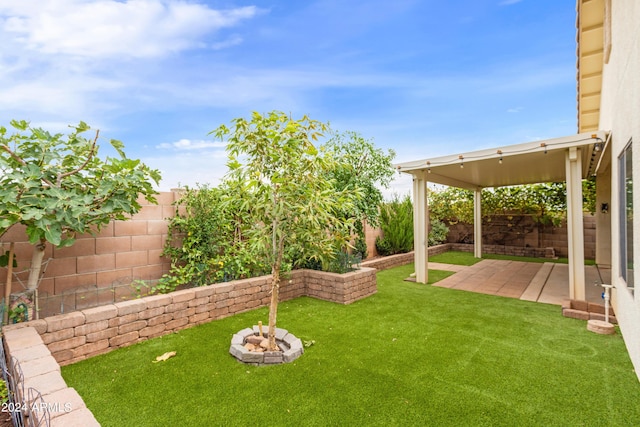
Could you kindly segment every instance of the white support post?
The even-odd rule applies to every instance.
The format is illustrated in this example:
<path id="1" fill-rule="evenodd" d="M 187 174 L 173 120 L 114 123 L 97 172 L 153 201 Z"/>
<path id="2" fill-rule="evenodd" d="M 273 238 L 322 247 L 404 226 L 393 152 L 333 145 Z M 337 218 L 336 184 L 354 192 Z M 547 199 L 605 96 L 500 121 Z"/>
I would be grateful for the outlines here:
<path id="1" fill-rule="evenodd" d="M 474 191 L 474 257 L 478 258 L 482 258 L 482 231 L 481 208 L 481 197 L 482 189 L 480 188 L 475 190 Z"/>
<path id="2" fill-rule="evenodd" d="M 428 283 L 428 218 L 426 184 L 426 180 L 420 175 L 414 175 L 413 184 L 413 201 L 414 223 L 414 250 L 415 272 L 415 278 L 417 283 Z"/>
<path id="3" fill-rule="evenodd" d="M 582 301 L 586 300 L 584 262 L 584 240 L 583 227 L 582 196 L 582 169 L 580 148 L 573 147 L 568 150 L 566 157 L 566 177 L 567 199 L 567 218 L 568 240 L 569 274 L 570 298 Z"/>

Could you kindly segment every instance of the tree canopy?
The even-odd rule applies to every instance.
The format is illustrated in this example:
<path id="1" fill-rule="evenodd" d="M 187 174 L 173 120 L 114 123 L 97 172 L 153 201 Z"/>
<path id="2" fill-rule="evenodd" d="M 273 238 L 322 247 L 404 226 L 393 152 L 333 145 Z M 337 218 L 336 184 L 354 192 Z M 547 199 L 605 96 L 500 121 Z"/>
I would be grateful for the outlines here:
<path id="1" fill-rule="evenodd" d="M 530 215 L 540 223 L 557 225 L 566 215 L 566 184 L 561 182 L 492 188 L 483 190 L 481 195 L 482 211 L 482 217 L 504 214 L 519 214 Z M 439 190 L 428 190 L 430 217 L 436 219 L 456 222 L 473 223 L 473 192 L 455 187 L 446 187 Z M 583 180 L 583 209 L 588 212 L 593 212 L 595 205 L 595 182 L 591 180 Z"/>
<path id="2" fill-rule="evenodd" d="M 36 287 L 45 246 L 47 242 L 58 247 L 70 246 L 74 243 L 76 234 L 98 230 L 112 219 L 123 220 L 138 212 L 141 207 L 137 199 L 141 195 L 151 202 L 155 202 L 153 183 L 159 183 L 161 173 L 148 167 L 139 160 L 129 158 L 125 155 L 123 142 L 115 140 L 109 141 L 119 156 L 102 159 L 98 156 L 99 144 L 99 132 L 92 138 L 86 138 L 82 135 L 91 129 L 84 121 L 73 127 L 68 135 L 53 134 L 43 129 L 31 127 L 28 121 L 14 121 L 10 122 L 14 132 L 10 134 L 6 127 L 0 127 L 0 238 L 14 225 L 23 224 L 31 244 L 35 245 L 28 285 L 29 290 Z"/>
<path id="3" fill-rule="evenodd" d="M 374 227 L 378 226 L 380 212 L 379 208 L 384 199 L 380 188 L 387 188 L 393 179 L 395 171 L 392 162 L 396 154 L 392 149 L 385 153 L 382 149 L 376 148 L 372 141 L 366 139 L 356 132 L 349 131 L 341 133 L 335 133 L 324 146 L 328 150 L 333 152 L 338 160 L 335 168 L 330 175 L 335 181 L 337 190 L 353 189 L 358 188 L 363 196 L 354 198 L 353 211 L 346 214 L 355 218 L 360 221 L 366 221 Z"/>
<path id="4" fill-rule="evenodd" d="M 240 208 L 249 214 L 252 226 L 245 234 L 254 253 L 260 254 L 271 267 L 272 278 L 269 317 L 269 331 L 270 349 L 276 350 L 275 331 L 280 280 L 283 271 L 290 267 L 284 265 L 285 253 L 295 252 L 302 256 L 289 259 L 300 260 L 308 257 L 318 259 L 325 263 L 335 255 L 336 249 L 347 243 L 352 233 L 353 220 L 346 220 L 338 215 L 340 211 L 353 209 L 354 194 L 359 190 L 337 190 L 329 173 L 337 168 L 333 153 L 325 149 L 318 149 L 314 144 L 328 129 L 327 125 L 304 116 L 296 121 L 282 112 L 274 111 L 264 115 L 254 112 L 250 119 L 238 118 L 233 120 L 231 129 L 223 125 L 211 132 L 218 137 L 227 140 L 229 178 L 243 185 Z"/>

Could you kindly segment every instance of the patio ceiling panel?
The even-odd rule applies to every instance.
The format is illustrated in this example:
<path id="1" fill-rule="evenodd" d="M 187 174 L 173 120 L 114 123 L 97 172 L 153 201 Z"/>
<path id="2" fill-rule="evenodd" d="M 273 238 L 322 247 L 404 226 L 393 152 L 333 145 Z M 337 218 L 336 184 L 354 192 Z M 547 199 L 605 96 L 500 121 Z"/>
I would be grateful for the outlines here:
<path id="1" fill-rule="evenodd" d="M 508 146 L 398 164 L 396 166 L 399 171 L 420 176 L 429 182 L 473 190 L 481 188 L 548 182 L 561 182 L 566 180 L 566 153 L 569 148 L 580 146 L 583 166 L 582 177 L 585 178 L 592 174 L 602 152 L 595 149 L 595 144 L 599 143 L 602 150 L 606 132 L 599 131 L 594 133 L 587 133 L 552 139 Z"/>

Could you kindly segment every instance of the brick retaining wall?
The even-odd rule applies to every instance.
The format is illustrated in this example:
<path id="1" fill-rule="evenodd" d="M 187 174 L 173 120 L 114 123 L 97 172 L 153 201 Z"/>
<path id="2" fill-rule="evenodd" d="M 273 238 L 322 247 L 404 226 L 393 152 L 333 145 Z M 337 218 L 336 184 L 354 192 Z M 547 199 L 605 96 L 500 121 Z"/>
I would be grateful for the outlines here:
<path id="1" fill-rule="evenodd" d="M 52 414 L 52 425 L 99 425 L 75 390 L 68 387 L 60 374 L 59 366 L 66 365 L 125 346 L 260 307 L 267 306 L 270 300 L 270 275 L 255 278 L 215 284 L 101 306 L 17 324 L 8 325 L 3 328 L 4 344 L 8 358 L 15 357 L 24 372 L 24 384 L 39 390 L 49 407 L 64 408 L 63 412 Z M 305 295 L 342 304 L 349 304 L 377 292 L 375 269 L 363 267 L 359 270 L 344 274 L 327 273 L 311 270 L 297 270 L 291 273 L 290 277 L 281 281 L 280 294 L 281 301 Z"/>
<path id="2" fill-rule="evenodd" d="M 411 252 L 366 260 L 361 263 L 361 266 L 366 267 L 375 268 L 379 270 L 382 270 L 413 263 L 414 261 L 414 251 Z M 429 256 L 433 256 L 439 254 L 452 250 L 462 250 L 460 249 L 455 249 L 456 244 L 450 244 L 446 243 L 441 245 L 431 246 L 428 249 Z M 465 249 L 466 251 L 466 244 Z"/>
<path id="3" fill-rule="evenodd" d="M 6 354 L 11 362 L 10 371 L 14 368 L 14 363 L 18 365 L 24 377 L 23 386 L 14 391 L 16 395 L 14 401 L 22 410 L 23 415 L 33 417 L 33 421 L 38 420 L 48 410 L 50 417 L 50 427 L 58 427 L 77 426 L 92 427 L 100 425 L 75 389 L 67 386 L 60 372 L 60 367 L 43 341 L 41 336 L 34 327 L 8 329 L 3 331 Z M 33 395 L 28 391 L 32 388 L 40 392 L 46 408 L 40 406 L 38 401 L 32 400 Z M 24 411 L 25 407 L 31 411 Z M 12 375 L 16 376 L 14 371 Z"/>
<path id="4" fill-rule="evenodd" d="M 412 252 L 376 258 L 362 262 L 360 266 L 367 267 L 382 270 L 398 266 L 409 264 L 414 262 L 414 252 L 410 251 Z"/>
<path id="5" fill-rule="evenodd" d="M 8 331 L 29 327 L 34 328 L 41 336 L 56 361 L 64 366 L 121 347 L 256 308 L 267 306 L 270 300 L 270 275 L 256 278 L 215 284 L 101 306 L 17 324 L 5 326 L 3 330 Z M 377 292 L 375 269 L 363 267 L 359 270 L 344 275 L 310 270 L 295 270 L 289 278 L 281 281 L 280 300 L 286 300 L 305 295 L 342 304 L 349 304 Z"/>

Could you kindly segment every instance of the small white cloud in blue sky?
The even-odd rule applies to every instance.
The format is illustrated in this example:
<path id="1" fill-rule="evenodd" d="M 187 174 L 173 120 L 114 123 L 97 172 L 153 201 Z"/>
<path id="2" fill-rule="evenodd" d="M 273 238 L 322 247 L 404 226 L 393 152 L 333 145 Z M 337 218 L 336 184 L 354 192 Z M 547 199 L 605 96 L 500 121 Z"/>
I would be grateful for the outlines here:
<path id="1" fill-rule="evenodd" d="M 182 151 L 193 150 L 198 150 L 216 148 L 222 148 L 226 147 L 226 143 L 213 141 L 199 140 L 194 141 L 186 139 L 182 139 L 172 143 L 162 143 L 157 145 L 156 148 L 161 149 L 166 149 Z"/>
<path id="2" fill-rule="evenodd" d="M 575 134 L 575 3 L 552 0 L 523 1 L 511 0 L 428 0 L 272 1 L 268 3 L 234 0 L 0 0 L 0 125 L 21 118 L 56 132 L 82 120 L 101 130 L 101 138 L 123 140 L 129 157 L 138 157 L 163 173 L 162 190 L 195 182 L 216 184 L 226 170 L 223 144 L 207 133 L 237 117 L 249 117 L 252 111 L 282 110 L 297 119 L 305 115 L 330 124 L 336 131 L 357 131 L 383 149 L 395 149 L 398 162 L 523 142 L 533 134 L 544 138 Z M 412 181 L 403 175 L 389 192 L 409 192 Z"/>

